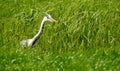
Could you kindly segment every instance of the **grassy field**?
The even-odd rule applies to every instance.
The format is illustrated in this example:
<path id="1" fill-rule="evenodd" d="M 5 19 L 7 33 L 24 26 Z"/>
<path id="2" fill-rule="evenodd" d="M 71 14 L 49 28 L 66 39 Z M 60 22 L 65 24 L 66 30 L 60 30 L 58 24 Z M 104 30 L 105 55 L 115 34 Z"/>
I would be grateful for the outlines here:
<path id="1" fill-rule="evenodd" d="M 0 0 L 0 71 L 119 71 L 120 69 L 120 0 L 71 0 L 67 1 L 63 0 L 60 1 L 56 0 Z M 21 47 L 20 42 L 21 40 L 26 39 L 32 38 L 38 31 L 41 22 L 44 16 L 45 11 L 46 12 L 52 15 L 52 17 L 58 21 L 57 23 L 53 23 L 47 22 L 45 24 L 44 32 L 40 38 L 32 48 L 27 47 L 23 48 Z"/>

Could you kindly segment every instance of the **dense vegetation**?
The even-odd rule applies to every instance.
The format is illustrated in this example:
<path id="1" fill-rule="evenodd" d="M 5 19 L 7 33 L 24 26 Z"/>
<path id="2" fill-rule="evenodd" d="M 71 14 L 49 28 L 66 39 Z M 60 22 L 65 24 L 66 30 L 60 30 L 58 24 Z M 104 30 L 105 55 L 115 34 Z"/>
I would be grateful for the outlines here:
<path id="1" fill-rule="evenodd" d="M 71 1 L 65 0 L 59 0 L 61 1 L 55 0 L 1 0 L 0 3 L 0 71 L 25 71 L 23 70 L 30 71 L 119 71 L 120 69 L 120 45 L 120 1 L 118 0 L 69 0 Z M 21 40 L 26 39 L 32 38 L 38 31 L 41 22 L 44 16 L 45 11 L 46 12 L 52 15 L 52 17 L 58 21 L 57 23 L 53 23 L 47 22 L 45 24 L 44 32 L 40 38 L 32 48 L 26 47 L 21 47 L 20 42 Z"/>

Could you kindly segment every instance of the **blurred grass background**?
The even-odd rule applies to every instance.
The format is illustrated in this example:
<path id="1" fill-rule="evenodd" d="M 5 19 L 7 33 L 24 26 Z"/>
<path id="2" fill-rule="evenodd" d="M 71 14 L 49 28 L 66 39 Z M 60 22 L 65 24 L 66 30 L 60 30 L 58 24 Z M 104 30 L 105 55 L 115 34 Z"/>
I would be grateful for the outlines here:
<path id="1" fill-rule="evenodd" d="M 23 70 L 32 71 L 30 70 L 37 71 L 35 70 L 42 71 L 95 71 L 119 71 L 120 69 L 120 63 L 119 65 L 120 59 L 120 25 L 120 1 L 118 0 L 72 0 L 68 1 L 60 0 L 61 1 L 53 0 L 54 1 L 48 0 L 8 0 L 0 0 L 0 62 L 0 70 L 3 71 L 15 70 L 19 71 Z M 27 47 L 23 49 L 20 45 L 20 41 L 24 39 L 28 39 L 33 37 L 38 31 L 41 22 L 44 16 L 44 12 L 47 12 L 52 15 L 52 17 L 58 21 L 57 23 L 52 23 L 46 22 L 43 34 L 42 35 L 33 48 L 27 48 Z"/>

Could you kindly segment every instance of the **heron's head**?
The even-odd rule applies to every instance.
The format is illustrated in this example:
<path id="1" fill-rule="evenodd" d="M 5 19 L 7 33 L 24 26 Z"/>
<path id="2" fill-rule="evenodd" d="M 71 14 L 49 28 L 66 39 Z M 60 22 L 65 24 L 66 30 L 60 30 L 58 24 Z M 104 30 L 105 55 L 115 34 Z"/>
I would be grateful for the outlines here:
<path id="1" fill-rule="evenodd" d="M 44 19 L 46 20 L 44 21 L 56 22 L 56 20 L 52 18 L 50 14 L 45 14 Z"/>

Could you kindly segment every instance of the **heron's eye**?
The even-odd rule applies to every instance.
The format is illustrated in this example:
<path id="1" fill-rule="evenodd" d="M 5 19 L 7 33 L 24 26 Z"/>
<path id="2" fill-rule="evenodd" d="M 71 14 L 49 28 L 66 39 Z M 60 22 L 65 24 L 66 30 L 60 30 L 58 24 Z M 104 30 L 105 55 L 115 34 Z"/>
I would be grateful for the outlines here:
<path id="1" fill-rule="evenodd" d="M 48 18 L 46 19 L 50 19 L 52 17 L 48 14 L 44 15 Z"/>
<path id="2" fill-rule="evenodd" d="M 49 18 L 47 15 L 45 16 L 48 18 Z"/>
<path id="3" fill-rule="evenodd" d="M 49 16 L 48 15 L 44 15 L 48 18 L 49 20 Z"/>

